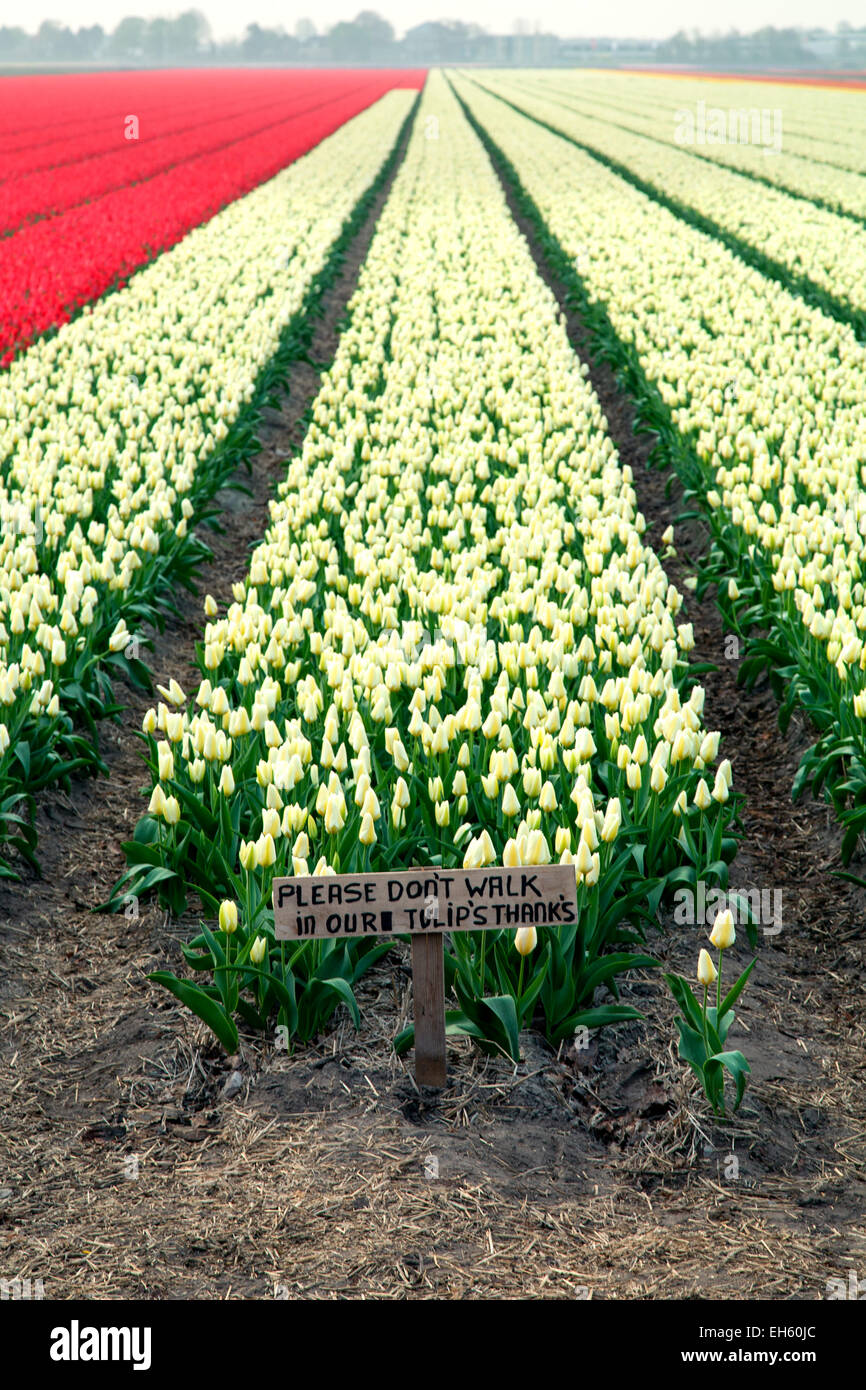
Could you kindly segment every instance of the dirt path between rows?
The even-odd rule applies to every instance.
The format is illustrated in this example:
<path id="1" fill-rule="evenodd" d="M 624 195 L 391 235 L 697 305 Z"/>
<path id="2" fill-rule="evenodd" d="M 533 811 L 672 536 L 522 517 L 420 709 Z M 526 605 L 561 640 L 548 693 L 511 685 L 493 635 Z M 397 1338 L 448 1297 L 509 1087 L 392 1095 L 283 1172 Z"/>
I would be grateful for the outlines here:
<path id="1" fill-rule="evenodd" d="M 791 805 L 790 784 L 803 731 L 781 739 L 770 693 L 738 691 L 715 606 L 690 602 L 699 659 L 720 664 L 706 680 L 708 726 L 722 729 L 738 787 L 746 793 L 745 845 L 733 872 L 735 886 L 783 889 L 784 929 L 764 942 L 735 1038 L 752 1061 L 755 1082 L 734 1125 L 714 1124 L 671 1044 L 673 1007 L 654 972 L 638 977 L 626 992 L 648 1019 L 600 1036 L 586 1051 L 551 1050 L 529 1034 L 521 1067 L 480 1058 L 467 1042 L 449 1046 L 450 1086 L 442 1093 L 418 1093 L 409 1067 L 393 1057 L 389 1042 L 412 1006 L 407 961 L 395 952 L 361 983 L 362 1034 L 345 1022 L 291 1058 L 267 1041 L 245 1038 L 238 1058 L 225 1059 L 194 1019 L 144 981 L 145 971 L 180 961 L 177 943 L 196 927 L 195 917 L 174 922 L 146 903 L 137 918 L 92 915 L 125 866 L 121 850 L 144 806 L 137 726 L 149 702 L 127 691 L 124 721 L 104 731 L 111 780 L 78 784 L 39 809 L 44 878 L 0 889 L 0 1058 L 5 1152 L 0 1177 L 0 1277 L 42 1278 L 48 1298 L 528 1297 L 823 1298 L 828 1280 L 866 1269 L 863 1049 L 864 893 L 837 879 L 838 835 L 822 805 Z M 252 498 L 226 493 L 228 532 L 218 537 L 201 587 L 223 602 L 246 571 L 248 547 L 265 530 L 267 504 L 318 384 L 315 370 L 299 363 L 282 411 L 271 416 L 253 467 Z M 593 365 L 592 376 L 622 460 L 631 464 L 654 544 L 679 508 L 661 476 L 643 468 L 652 441 L 632 435 L 632 410 L 606 367 Z M 156 680 L 195 684 L 190 655 L 202 624 L 200 601 L 189 600 L 148 659 Z M 311 356 L 328 361 L 386 188 L 350 249 L 340 281 L 327 295 Z M 667 966 L 692 974 L 699 930 L 678 927 L 650 943 Z M 584 328 L 569 314 L 574 343 L 586 358 Z M 675 561 L 667 566 L 678 583 L 687 571 Z M 681 553 L 701 540 L 682 532 Z"/>

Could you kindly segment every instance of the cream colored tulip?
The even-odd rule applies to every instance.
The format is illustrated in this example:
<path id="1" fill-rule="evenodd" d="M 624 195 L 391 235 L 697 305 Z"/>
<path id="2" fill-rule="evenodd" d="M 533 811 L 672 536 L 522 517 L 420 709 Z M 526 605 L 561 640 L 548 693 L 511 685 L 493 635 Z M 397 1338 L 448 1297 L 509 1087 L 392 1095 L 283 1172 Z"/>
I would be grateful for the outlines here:
<path id="1" fill-rule="evenodd" d="M 698 981 L 705 989 L 710 987 L 715 981 L 717 977 L 717 970 L 708 952 L 702 948 L 699 954 L 697 973 L 697 977 Z"/>
<path id="2" fill-rule="evenodd" d="M 525 957 L 529 955 L 536 949 L 538 937 L 536 928 L 533 926 L 518 928 L 515 933 L 515 947 L 517 951 L 521 956 Z"/>
<path id="3" fill-rule="evenodd" d="M 715 918 L 709 937 L 711 944 L 719 950 L 724 950 L 733 945 L 736 938 L 735 924 L 733 914 L 729 908 L 719 912 Z"/>

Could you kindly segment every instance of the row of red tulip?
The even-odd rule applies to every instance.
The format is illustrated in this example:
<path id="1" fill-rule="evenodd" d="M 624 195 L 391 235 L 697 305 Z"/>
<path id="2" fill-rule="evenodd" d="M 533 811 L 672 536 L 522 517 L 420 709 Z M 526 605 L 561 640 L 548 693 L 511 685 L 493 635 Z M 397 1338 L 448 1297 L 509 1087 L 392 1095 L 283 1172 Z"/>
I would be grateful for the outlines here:
<path id="1" fill-rule="evenodd" d="M 254 74 L 260 82 L 278 79 L 285 87 L 285 118 L 263 124 L 261 117 L 220 120 L 203 141 L 190 132 L 186 156 L 176 149 L 172 166 L 118 187 L 89 202 L 81 201 L 61 214 L 30 223 L 2 240 L 0 263 L 0 363 L 7 364 L 19 349 L 39 334 L 68 320 L 77 309 L 98 297 L 157 254 L 177 242 L 186 232 L 288 165 L 395 86 L 420 87 L 424 73 L 387 71 Z M 251 73 L 220 72 L 224 97 L 236 99 L 235 81 L 245 90 Z M 200 77 L 213 92 L 212 73 L 189 73 L 184 75 L 193 90 Z M 68 79 L 71 84 L 104 80 L 101 76 Z M 26 86 L 24 79 L 15 79 L 15 87 Z"/>
<path id="2" fill-rule="evenodd" d="M 255 92 L 248 90 L 246 81 L 229 102 L 188 103 L 182 108 L 160 104 L 140 111 L 134 105 L 114 112 L 86 135 L 77 130 L 44 144 L 32 145 L 0 156 L 0 232 L 13 230 L 30 219 L 55 213 L 100 196 L 114 189 L 146 179 L 173 165 L 233 143 L 343 97 L 364 83 L 364 74 L 304 73 L 297 82 L 294 74 L 277 73 Z"/>

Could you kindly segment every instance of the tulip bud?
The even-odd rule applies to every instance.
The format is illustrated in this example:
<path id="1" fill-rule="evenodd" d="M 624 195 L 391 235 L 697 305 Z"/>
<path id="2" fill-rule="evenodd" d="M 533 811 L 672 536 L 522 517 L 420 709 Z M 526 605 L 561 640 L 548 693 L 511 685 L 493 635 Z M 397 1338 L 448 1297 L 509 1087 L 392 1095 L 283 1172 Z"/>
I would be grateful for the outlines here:
<path id="1" fill-rule="evenodd" d="M 709 988 L 715 981 L 717 977 L 717 971 L 709 954 L 706 950 L 702 948 L 699 954 L 697 973 L 697 978 L 699 983 L 706 988 Z"/>
<path id="2" fill-rule="evenodd" d="M 224 796 L 228 796 L 232 795 L 235 789 L 235 783 L 232 768 L 227 765 L 222 768 L 219 784 L 219 790 Z"/>
<path id="3" fill-rule="evenodd" d="M 542 775 L 540 769 L 530 767 L 525 770 L 523 776 L 523 786 L 525 795 L 529 797 L 536 798 L 540 795 L 542 787 Z"/>
<path id="4" fill-rule="evenodd" d="M 481 855 L 480 865 L 483 867 L 494 863 L 496 858 L 496 852 L 490 836 L 486 829 L 485 829 L 479 838 L 478 843 L 480 847 Z"/>
<path id="5" fill-rule="evenodd" d="M 712 798 L 709 789 L 705 780 L 701 778 L 698 783 L 694 798 L 694 804 L 702 811 L 706 810 L 711 804 Z"/>
<path id="6" fill-rule="evenodd" d="M 473 837 L 470 842 L 464 854 L 463 869 L 469 869 L 477 868 L 482 866 L 482 851 L 479 841 Z"/>
<path id="7" fill-rule="evenodd" d="M 378 798 L 370 786 L 366 792 L 361 805 L 362 814 L 369 814 L 375 820 L 381 816 L 381 810 Z"/>
<path id="8" fill-rule="evenodd" d="M 257 732 L 263 731 L 268 720 L 268 710 L 266 705 L 258 701 L 254 701 L 250 718 L 250 725 L 251 729 Z"/>
<path id="9" fill-rule="evenodd" d="M 267 939 L 263 936 L 257 936 L 250 950 L 250 961 L 255 965 L 260 965 L 265 958 L 267 947 Z"/>
<path id="10" fill-rule="evenodd" d="M 120 619 L 117 624 L 109 640 L 109 650 L 114 653 L 121 651 L 128 645 L 131 639 L 124 619 Z"/>
<path id="11" fill-rule="evenodd" d="M 729 800 L 730 793 L 728 784 L 720 769 L 716 775 L 712 792 L 712 798 L 719 803 L 723 804 Z"/>
<path id="12" fill-rule="evenodd" d="M 186 697 L 184 691 L 173 677 L 169 683 L 168 688 L 157 684 L 157 689 L 164 699 L 176 707 L 186 704 Z"/>
<path id="13" fill-rule="evenodd" d="M 517 929 L 515 936 L 515 946 L 519 954 L 524 957 L 529 955 L 536 948 L 537 942 L 537 931 L 534 925 Z"/>
<path id="14" fill-rule="evenodd" d="M 160 779 L 166 781 L 174 778 L 174 757 L 171 749 L 166 743 L 161 743 L 158 747 L 158 770 Z"/>
<path id="15" fill-rule="evenodd" d="M 486 776 L 482 775 L 481 780 L 482 788 L 485 794 L 489 799 L 493 800 L 498 796 L 499 786 L 499 782 L 495 773 L 491 773 Z"/>
<path id="16" fill-rule="evenodd" d="M 502 809 L 503 815 L 507 818 L 512 818 L 520 813 L 520 803 L 512 783 L 507 783 L 503 792 L 502 799 Z"/>
<path id="17" fill-rule="evenodd" d="M 546 838 L 541 830 L 535 829 L 529 832 L 527 847 L 527 863 L 531 865 L 545 865 L 551 862 L 550 850 Z"/>
<path id="18" fill-rule="evenodd" d="M 485 737 L 489 740 L 497 738 L 502 726 L 502 720 L 501 716 L 497 710 L 491 710 L 487 717 L 482 724 L 482 731 Z"/>
<path id="19" fill-rule="evenodd" d="M 219 909 L 219 926 L 223 932 L 230 935 L 237 929 L 238 921 L 238 913 L 237 904 L 231 900 L 223 900 Z"/>
<path id="20" fill-rule="evenodd" d="M 591 851 L 594 852 L 598 849 L 598 837 L 595 814 L 592 814 L 583 818 L 580 824 L 581 839 L 585 841 Z"/>
<path id="21" fill-rule="evenodd" d="M 330 834 L 338 833 L 344 827 L 345 819 L 339 798 L 335 795 L 328 794 L 324 812 L 324 821 L 326 832 Z"/>
<path id="22" fill-rule="evenodd" d="M 615 840 L 621 825 L 621 810 L 619 798 L 612 798 L 608 805 L 601 831 L 601 838 L 604 842 L 609 843 Z"/>
<path id="23" fill-rule="evenodd" d="M 711 944 L 721 951 L 730 947 L 734 943 L 736 936 L 733 914 L 730 908 L 717 913 L 709 938 Z"/>
<path id="24" fill-rule="evenodd" d="M 180 742 L 183 736 L 183 716 L 177 712 L 166 716 L 165 725 L 165 730 L 167 738 L 172 742 Z"/>
<path id="25" fill-rule="evenodd" d="M 699 756 L 706 765 L 713 763 L 718 753 L 720 741 L 720 733 L 716 731 L 706 734 L 700 745 Z"/>
<path id="26" fill-rule="evenodd" d="M 584 876 L 588 874 L 592 868 L 592 854 L 585 840 L 581 838 L 574 860 L 575 869 L 579 875 Z"/>
<path id="27" fill-rule="evenodd" d="M 449 742 L 449 730 L 452 726 L 443 721 L 436 728 L 430 744 L 430 752 L 435 756 L 448 752 Z"/>
<path id="28" fill-rule="evenodd" d="M 273 838 L 270 834 L 263 834 L 255 844 L 255 862 L 260 867 L 270 867 L 276 862 L 276 850 Z"/>
<path id="29" fill-rule="evenodd" d="M 210 707 L 212 713 L 217 717 L 221 717 L 227 713 L 229 708 L 227 693 L 223 687 L 217 686 L 212 695 Z"/>
<path id="30" fill-rule="evenodd" d="M 248 734 L 251 730 L 251 722 L 244 706 L 230 712 L 229 719 L 228 731 L 233 738 L 242 736 Z"/>

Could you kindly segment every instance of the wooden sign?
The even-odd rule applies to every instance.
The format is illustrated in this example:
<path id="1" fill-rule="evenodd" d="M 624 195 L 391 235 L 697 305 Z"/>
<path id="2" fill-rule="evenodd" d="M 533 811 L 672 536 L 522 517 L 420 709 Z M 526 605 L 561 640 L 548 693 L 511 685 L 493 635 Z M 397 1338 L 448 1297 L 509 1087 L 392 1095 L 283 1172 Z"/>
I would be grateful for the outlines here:
<path id="1" fill-rule="evenodd" d="M 572 864 L 533 867 L 466 869 L 415 868 L 403 871 L 282 878 L 273 880 L 274 932 L 278 940 L 342 937 L 380 939 L 405 934 L 412 936 L 415 1025 L 416 1078 L 421 1085 L 444 1086 L 446 1078 L 443 932 L 460 930 L 515 929 L 520 927 L 574 923 L 577 917 L 575 872 Z"/>

